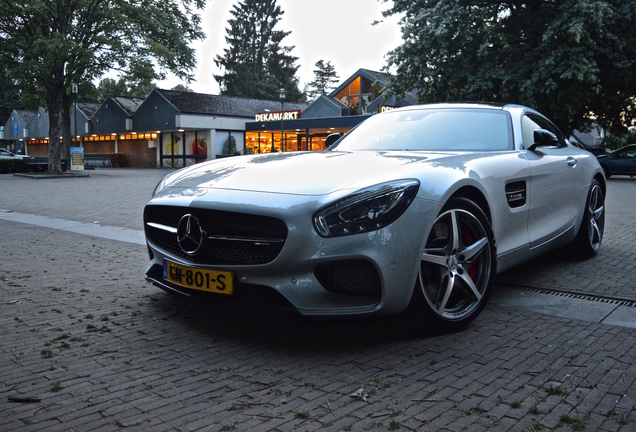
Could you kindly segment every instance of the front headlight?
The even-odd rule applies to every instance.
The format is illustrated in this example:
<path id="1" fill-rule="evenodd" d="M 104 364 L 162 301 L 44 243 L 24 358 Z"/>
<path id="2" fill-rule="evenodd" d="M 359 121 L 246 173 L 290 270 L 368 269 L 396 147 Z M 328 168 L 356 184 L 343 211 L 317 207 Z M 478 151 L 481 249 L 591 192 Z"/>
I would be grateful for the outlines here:
<path id="1" fill-rule="evenodd" d="M 401 216 L 411 203 L 416 195 L 419 188 L 419 180 L 400 180 L 377 185 L 361 190 L 318 211 L 313 217 L 314 225 L 319 235 L 323 237 L 335 237 L 368 232 L 385 227 Z"/>

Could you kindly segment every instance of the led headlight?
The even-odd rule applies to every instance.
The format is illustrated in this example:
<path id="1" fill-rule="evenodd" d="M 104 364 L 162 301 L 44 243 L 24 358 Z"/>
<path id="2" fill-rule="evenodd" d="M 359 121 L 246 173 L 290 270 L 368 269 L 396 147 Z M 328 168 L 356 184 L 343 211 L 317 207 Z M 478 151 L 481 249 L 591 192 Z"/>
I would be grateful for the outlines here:
<path id="1" fill-rule="evenodd" d="M 382 228 L 393 222 L 406 210 L 413 200 L 419 188 L 419 180 L 402 180 L 380 184 L 361 190 L 318 211 L 314 216 L 314 226 L 321 237 L 335 237 L 368 232 Z"/>

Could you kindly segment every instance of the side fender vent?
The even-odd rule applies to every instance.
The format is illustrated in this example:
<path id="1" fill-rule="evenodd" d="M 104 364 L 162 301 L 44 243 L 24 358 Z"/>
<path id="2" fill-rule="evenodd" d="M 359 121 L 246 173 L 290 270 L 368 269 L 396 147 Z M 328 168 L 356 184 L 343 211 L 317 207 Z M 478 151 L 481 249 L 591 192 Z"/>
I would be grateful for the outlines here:
<path id="1" fill-rule="evenodd" d="M 507 184 L 505 187 L 506 198 L 508 203 L 511 208 L 516 208 L 524 206 L 526 203 L 526 199 L 527 195 L 526 190 L 526 185 L 525 181 L 519 181 Z"/>

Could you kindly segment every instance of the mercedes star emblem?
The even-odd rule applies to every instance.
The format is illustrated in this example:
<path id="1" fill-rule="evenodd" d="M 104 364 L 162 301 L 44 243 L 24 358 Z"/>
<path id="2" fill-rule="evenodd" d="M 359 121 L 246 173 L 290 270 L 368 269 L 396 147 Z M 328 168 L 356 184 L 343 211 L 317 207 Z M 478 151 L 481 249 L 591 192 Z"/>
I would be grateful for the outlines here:
<path id="1" fill-rule="evenodd" d="M 202 248 L 204 241 L 204 232 L 198 219 L 194 216 L 190 214 L 185 214 L 180 220 L 177 229 L 177 240 L 183 252 L 189 255 L 196 255 Z"/>

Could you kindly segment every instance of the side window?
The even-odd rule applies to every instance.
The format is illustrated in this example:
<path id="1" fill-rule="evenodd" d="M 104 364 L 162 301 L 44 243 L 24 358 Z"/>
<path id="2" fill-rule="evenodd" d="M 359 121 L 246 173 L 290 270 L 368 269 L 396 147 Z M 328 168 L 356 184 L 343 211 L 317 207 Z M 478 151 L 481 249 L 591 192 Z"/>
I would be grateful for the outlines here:
<path id="1" fill-rule="evenodd" d="M 560 147 L 563 147 L 567 145 L 565 136 L 550 122 L 545 118 L 535 114 L 529 113 L 531 114 L 525 114 L 522 118 L 522 131 L 523 145 L 524 149 L 529 148 L 534 142 L 534 131 L 538 129 L 544 129 L 550 131 L 558 138 Z"/>

